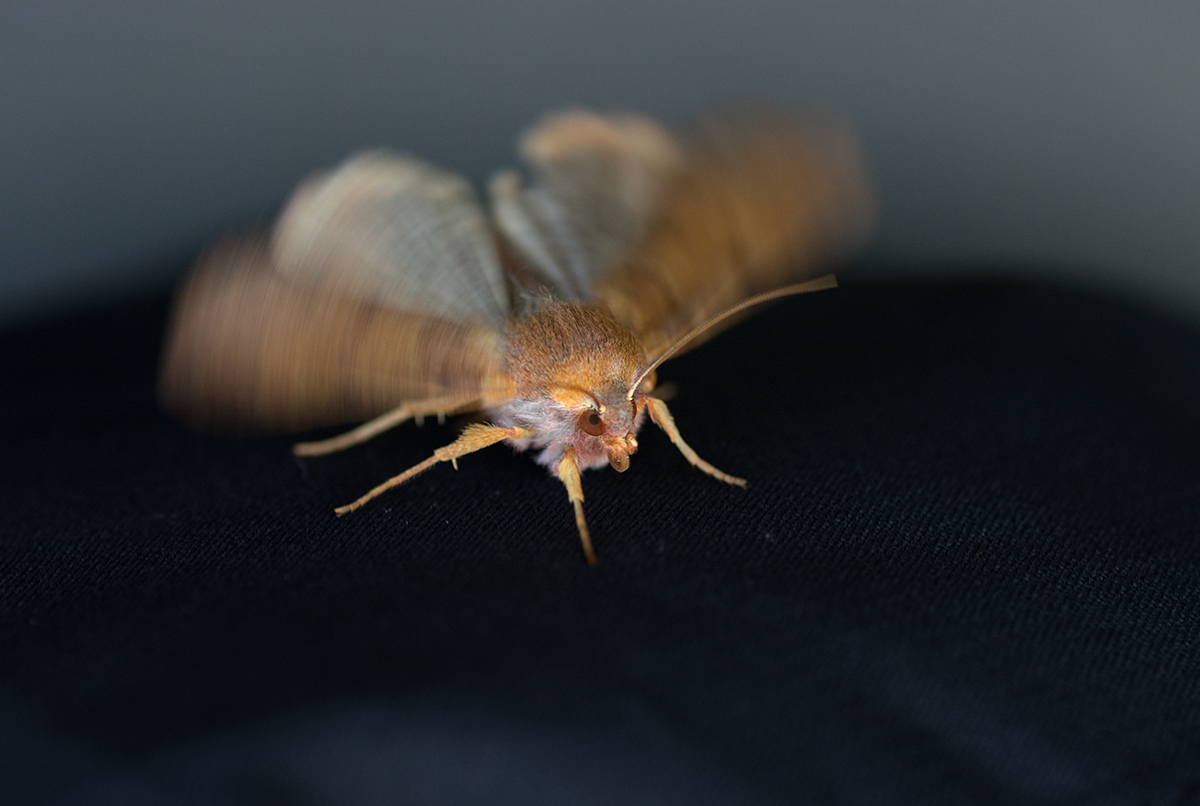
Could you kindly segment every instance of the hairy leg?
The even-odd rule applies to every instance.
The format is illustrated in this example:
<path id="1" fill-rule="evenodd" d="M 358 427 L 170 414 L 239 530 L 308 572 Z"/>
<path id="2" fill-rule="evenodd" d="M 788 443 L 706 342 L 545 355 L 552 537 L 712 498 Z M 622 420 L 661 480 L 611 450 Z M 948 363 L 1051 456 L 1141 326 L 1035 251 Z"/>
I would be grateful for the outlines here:
<path id="1" fill-rule="evenodd" d="M 663 430 L 691 464 L 711 476 L 729 484 L 745 488 L 747 484 L 746 480 L 724 473 L 699 457 L 693 449 L 683 440 L 664 400 L 647 396 L 646 401 L 651 418 L 656 425 Z"/>
<path id="2" fill-rule="evenodd" d="M 447 461 L 454 462 L 462 456 L 472 453 L 509 438 L 518 439 L 531 435 L 528 430 L 514 427 L 508 428 L 484 424 L 473 424 L 468 426 L 454 442 L 435 451 L 433 456 L 384 482 L 350 504 L 335 509 L 338 517 L 352 512 L 384 492 L 405 482 L 420 473 L 438 463 Z"/>
<path id="3" fill-rule="evenodd" d="M 596 566 L 598 561 L 593 549 L 582 506 L 584 498 L 582 490 L 580 475 L 575 459 L 575 451 L 573 446 L 567 446 L 557 469 L 557 475 L 564 484 L 567 490 L 569 499 L 574 508 L 576 522 L 585 556 L 589 565 Z"/>
<path id="4" fill-rule="evenodd" d="M 434 413 L 440 418 L 446 414 L 477 409 L 480 402 L 478 397 L 458 397 L 433 398 L 405 403 L 345 433 L 325 440 L 297 443 L 293 448 L 293 453 L 298 456 L 319 456 L 339 451 L 367 441 L 411 418 L 420 418 Z"/>

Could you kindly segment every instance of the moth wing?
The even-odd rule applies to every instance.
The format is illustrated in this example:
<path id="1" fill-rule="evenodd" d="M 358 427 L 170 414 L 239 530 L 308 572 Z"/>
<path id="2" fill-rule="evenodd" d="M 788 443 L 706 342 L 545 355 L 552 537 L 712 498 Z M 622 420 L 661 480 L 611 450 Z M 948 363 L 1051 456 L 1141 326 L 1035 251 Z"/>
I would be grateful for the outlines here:
<path id="1" fill-rule="evenodd" d="M 643 239 L 609 272 L 597 280 L 593 295 L 640 337 L 651 359 L 713 315 L 755 294 L 815 277 L 863 243 L 873 222 L 874 200 L 863 159 L 849 126 L 834 120 L 802 128 L 782 115 L 765 109 L 703 120 L 683 142 L 683 164 L 669 185 Z M 692 348 L 737 320 L 732 318 L 689 343 Z"/>
<path id="2" fill-rule="evenodd" d="M 673 137 L 652 120 L 629 114 L 605 116 L 575 109 L 550 116 L 524 134 L 520 148 L 522 158 L 533 168 L 534 182 L 528 188 L 514 171 L 497 174 L 490 186 L 495 224 L 528 265 L 558 296 L 570 300 L 589 300 L 595 280 L 613 268 L 644 235 L 650 217 L 659 204 L 667 184 L 682 162 L 682 152 Z"/>
<path id="3" fill-rule="evenodd" d="M 478 395 L 497 376 L 501 335 L 509 309 L 506 283 L 490 224 L 465 180 L 414 159 L 374 151 L 351 159 L 331 172 L 305 181 L 289 200 L 268 242 L 260 237 L 222 246 L 203 259 L 178 300 L 169 331 L 159 389 L 168 408 L 195 424 L 239 429 L 288 430 L 368 418 L 408 401 Z"/>
<path id="4" fill-rule="evenodd" d="M 502 328 L 510 309 L 505 279 L 491 226 L 470 185 L 462 178 L 421 161 L 380 151 L 354 156 L 332 172 L 306 181 L 293 195 L 275 227 L 273 241 L 274 262 L 283 275 L 305 282 L 329 286 L 338 294 L 353 296 L 388 308 L 455 321 L 485 322 L 496 328 Z"/>
<path id="5" fill-rule="evenodd" d="M 407 401 L 441 398 L 485 398 L 489 385 L 500 378 L 501 336 L 495 328 L 399 310 L 358 296 L 334 293 L 326 282 L 293 277 L 279 268 L 266 237 L 252 237 L 221 244 L 204 256 L 178 296 L 168 327 L 159 382 L 160 397 L 166 409 L 190 424 L 212 430 L 243 431 L 288 431 L 368 419 Z"/>

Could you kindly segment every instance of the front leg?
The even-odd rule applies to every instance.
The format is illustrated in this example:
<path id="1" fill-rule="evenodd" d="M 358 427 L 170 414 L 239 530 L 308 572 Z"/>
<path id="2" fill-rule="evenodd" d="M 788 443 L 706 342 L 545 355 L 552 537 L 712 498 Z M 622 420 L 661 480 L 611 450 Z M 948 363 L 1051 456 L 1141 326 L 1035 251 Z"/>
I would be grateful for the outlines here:
<path id="1" fill-rule="evenodd" d="M 658 427 L 662 429 L 690 463 L 702 471 L 726 483 L 744 488 L 747 484 L 746 480 L 724 473 L 699 457 L 696 453 L 682 438 L 672 416 L 663 400 L 647 396 L 645 400 L 652 420 Z"/>
<path id="2" fill-rule="evenodd" d="M 350 504 L 334 509 L 338 517 L 352 512 L 384 492 L 407 481 L 411 478 L 438 463 L 447 461 L 455 463 L 458 458 L 477 451 L 507 439 L 517 440 L 532 435 L 527 429 L 514 427 L 508 428 L 484 424 L 473 424 L 468 426 L 454 442 L 435 451 L 433 456 L 384 482 Z"/>
<path id="3" fill-rule="evenodd" d="M 598 561 L 593 549 L 582 506 L 584 498 L 582 490 L 580 475 L 575 459 L 575 450 L 573 446 L 568 445 L 565 449 L 556 471 L 558 476 L 566 487 L 570 501 L 574 506 L 575 517 L 584 553 L 589 565 L 596 566 Z"/>

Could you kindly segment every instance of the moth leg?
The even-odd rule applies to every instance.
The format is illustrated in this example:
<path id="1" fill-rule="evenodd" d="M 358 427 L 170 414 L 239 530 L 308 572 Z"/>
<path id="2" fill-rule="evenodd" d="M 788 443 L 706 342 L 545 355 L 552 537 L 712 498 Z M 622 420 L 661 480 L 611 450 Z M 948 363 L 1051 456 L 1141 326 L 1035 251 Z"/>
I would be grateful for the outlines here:
<path id="1" fill-rule="evenodd" d="M 584 514 L 582 504 L 584 499 L 579 471 L 575 459 L 575 448 L 569 445 L 565 449 L 564 454 L 557 467 L 557 474 L 567 489 L 569 500 L 573 504 L 576 522 L 585 556 L 589 565 L 595 566 L 599 563 L 594 552 Z"/>
<path id="2" fill-rule="evenodd" d="M 654 397 L 647 396 L 645 400 L 652 420 L 658 427 L 662 429 L 690 463 L 702 471 L 726 483 L 744 488 L 747 484 L 746 480 L 724 473 L 699 457 L 696 453 L 683 439 L 664 401 Z"/>
<path id="3" fill-rule="evenodd" d="M 469 408 L 479 403 L 478 398 L 433 398 L 403 404 L 343 434 L 324 440 L 298 443 L 293 446 L 293 453 L 298 456 L 319 456 L 339 451 L 367 441 L 413 417 L 422 417 L 427 414 L 437 414 L 440 420 L 445 414 Z"/>
<path id="4" fill-rule="evenodd" d="M 455 442 L 436 450 L 431 457 L 382 483 L 352 503 L 336 508 L 335 513 L 340 516 L 350 513 L 388 490 L 401 484 L 427 469 L 440 462 L 453 461 L 462 456 L 475 452 L 509 438 L 518 439 L 532 435 L 527 429 L 513 427 L 505 428 L 493 425 L 475 423 L 468 426 Z"/>

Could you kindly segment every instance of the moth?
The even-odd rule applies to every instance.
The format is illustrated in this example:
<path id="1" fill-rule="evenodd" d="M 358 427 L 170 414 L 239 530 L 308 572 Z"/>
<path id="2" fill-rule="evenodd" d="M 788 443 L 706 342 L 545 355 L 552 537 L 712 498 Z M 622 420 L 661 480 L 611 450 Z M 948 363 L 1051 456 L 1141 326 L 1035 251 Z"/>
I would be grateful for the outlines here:
<path id="1" fill-rule="evenodd" d="M 523 135 L 519 147 L 530 177 L 504 170 L 490 179 L 487 210 L 466 180 L 413 157 L 381 150 L 362 153 L 300 184 L 269 232 L 229 239 L 204 255 L 180 292 L 168 327 L 160 377 L 160 397 L 167 410 L 197 427 L 288 432 L 357 421 L 363 424 L 337 437 L 295 445 L 295 454 L 314 457 L 352 447 L 410 419 L 475 412 L 483 416 L 426 459 L 335 510 L 344 516 L 433 466 L 502 442 L 530 452 L 565 486 L 587 562 L 597 563 L 584 514 L 580 471 L 607 466 L 624 473 L 647 418 L 663 430 L 691 465 L 725 484 L 747 484 L 707 463 L 685 441 L 655 383 L 662 362 L 702 343 L 762 301 L 836 285 L 824 272 L 862 242 L 872 221 L 872 196 L 863 161 L 848 126 L 835 120 L 802 127 L 768 109 L 711 116 L 677 134 L 642 116 L 571 110 L 547 116 Z"/>

